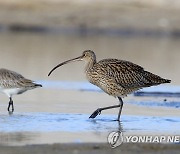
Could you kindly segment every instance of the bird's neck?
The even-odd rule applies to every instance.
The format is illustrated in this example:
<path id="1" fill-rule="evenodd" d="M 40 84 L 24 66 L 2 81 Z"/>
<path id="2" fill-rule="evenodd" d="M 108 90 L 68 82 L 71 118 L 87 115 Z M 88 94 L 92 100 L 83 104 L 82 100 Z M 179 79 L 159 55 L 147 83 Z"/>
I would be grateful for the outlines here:
<path id="1" fill-rule="evenodd" d="M 85 70 L 86 72 L 92 69 L 95 63 L 96 63 L 96 59 L 92 58 L 90 58 L 90 60 L 89 58 L 87 62 L 86 60 L 86 66 Z"/>

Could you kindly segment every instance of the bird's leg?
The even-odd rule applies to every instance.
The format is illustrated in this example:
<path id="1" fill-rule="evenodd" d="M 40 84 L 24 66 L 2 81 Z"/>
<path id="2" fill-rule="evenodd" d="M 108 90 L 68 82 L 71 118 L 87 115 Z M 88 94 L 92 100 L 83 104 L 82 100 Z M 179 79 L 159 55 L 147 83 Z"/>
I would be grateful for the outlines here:
<path id="1" fill-rule="evenodd" d="M 118 97 L 120 104 L 119 103 L 120 107 L 118 116 L 117 121 L 120 121 L 120 118 L 123 105 L 123 101 L 121 97 Z"/>
<path id="2" fill-rule="evenodd" d="M 98 108 L 97 110 L 93 112 L 89 118 L 94 118 L 99 114 L 101 114 L 101 111 L 104 110 L 115 108 L 120 107 L 120 105 L 113 105 L 115 106 L 110 106 L 102 108 Z"/>
<path id="3" fill-rule="evenodd" d="M 97 110 L 93 112 L 89 118 L 94 118 L 99 114 L 100 115 L 102 110 L 105 110 L 119 107 L 120 108 L 119 111 L 117 121 L 120 121 L 120 117 L 123 105 L 123 102 L 121 97 L 118 97 L 120 104 L 118 105 L 110 106 L 102 108 L 98 108 Z"/>
<path id="4" fill-rule="evenodd" d="M 9 111 L 11 104 L 11 96 L 10 99 L 9 104 L 7 110 L 8 108 L 8 112 Z"/>
<path id="5" fill-rule="evenodd" d="M 10 106 L 12 106 L 12 111 L 11 111 L 12 113 L 14 111 L 14 107 L 12 98 L 10 96 L 10 99 L 8 107 L 8 111 L 10 112 Z"/>

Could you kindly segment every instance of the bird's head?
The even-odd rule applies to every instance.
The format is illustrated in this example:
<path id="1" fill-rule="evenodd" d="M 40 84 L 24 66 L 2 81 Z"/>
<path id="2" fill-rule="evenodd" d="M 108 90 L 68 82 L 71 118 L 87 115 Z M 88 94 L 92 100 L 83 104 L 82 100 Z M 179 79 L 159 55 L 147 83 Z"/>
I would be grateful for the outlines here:
<path id="1" fill-rule="evenodd" d="M 89 62 L 91 60 L 96 60 L 96 58 L 95 53 L 91 50 L 85 50 L 82 54 L 81 56 L 71 59 L 61 63 L 56 66 L 49 72 L 48 76 L 50 76 L 50 75 L 54 70 L 63 65 L 71 62 L 78 61 L 82 61 Z"/>
<path id="2" fill-rule="evenodd" d="M 91 59 L 96 59 L 95 53 L 91 50 L 86 50 L 82 53 L 81 60 L 85 61 L 89 61 Z"/>

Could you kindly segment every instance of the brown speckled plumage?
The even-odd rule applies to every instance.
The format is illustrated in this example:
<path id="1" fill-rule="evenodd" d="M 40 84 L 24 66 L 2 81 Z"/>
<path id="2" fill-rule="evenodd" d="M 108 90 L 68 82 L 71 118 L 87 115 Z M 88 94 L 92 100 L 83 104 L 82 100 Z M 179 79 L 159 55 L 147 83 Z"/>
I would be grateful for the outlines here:
<path id="1" fill-rule="evenodd" d="M 102 108 L 97 109 L 90 117 L 90 118 L 94 118 L 103 110 L 118 107 L 120 107 L 119 115 L 118 116 L 118 120 L 119 120 L 123 103 L 121 97 L 131 93 L 140 89 L 144 87 L 148 87 L 161 84 L 164 83 L 170 83 L 170 80 L 161 78 L 160 76 L 156 75 L 144 70 L 141 66 L 138 65 L 131 62 L 122 60 L 114 59 L 104 59 L 98 62 L 96 62 L 96 56 L 94 52 L 90 50 L 87 50 L 83 52 L 82 56 L 66 61 L 60 64 L 55 67 L 50 71 L 49 75 L 57 68 L 69 62 L 73 61 L 84 60 L 86 63 L 86 67 L 85 71 L 88 81 L 93 84 L 99 87 L 105 92 L 110 95 L 117 97 L 119 98 L 120 104 L 119 106 L 114 106 Z"/>
<path id="2" fill-rule="evenodd" d="M 0 69 L 0 87 L 5 89 L 14 88 L 28 88 L 32 89 L 30 88 L 36 88 L 34 87 L 41 86 L 35 83 L 31 80 L 24 78 L 22 75 L 10 70 L 5 69 L 1 68 L 3 69 Z"/>
<path id="3" fill-rule="evenodd" d="M 0 68 L 0 91 L 4 92 L 9 98 L 10 99 L 8 107 L 8 111 L 10 111 L 10 107 L 12 106 L 12 108 L 11 112 L 15 111 L 14 110 L 13 102 L 12 97 L 14 95 L 21 94 L 28 90 L 33 89 L 37 87 L 42 87 L 42 85 L 34 83 L 33 81 L 25 78 L 20 74 L 17 73 L 13 71 L 2 68 L 1 70 Z"/>
<path id="4" fill-rule="evenodd" d="M 102 89 L 104 91 L 110 95 L 115 96 L 124 96 L 144 87 L 147 87 L 164 83 L 168 83 L 171 81 L 162 78 L 156 75 L 149 72 L 145 71 L 142 67 L 130 62 L 122 60 L 114 59 L 105 59 L 96 63 L 96 61 L 93 66 L 86 69 L 86 74 L 88 79 L 91 83 L 96 85 Z"/>

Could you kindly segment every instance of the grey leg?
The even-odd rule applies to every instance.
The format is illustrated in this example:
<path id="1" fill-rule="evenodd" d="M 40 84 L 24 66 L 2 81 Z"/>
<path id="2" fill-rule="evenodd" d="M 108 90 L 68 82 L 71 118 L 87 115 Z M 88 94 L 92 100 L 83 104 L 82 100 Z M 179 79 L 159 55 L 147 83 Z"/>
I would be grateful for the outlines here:
<path id="1" fill-rule="evenodd" d="M 98 115 L 100 115 L 102 110 L 105 110 L 115 108 L 120 107 L 120 105 L 113 105 L 115 106 L 110 106 L 102 108 L 99 108 L 93 112 L 89 118 L 94 118 Z"/>
<path id="2" fill-rule="evenodd" d="M 95 118 L 96 116 L 101 114 L 101 111 L 105 110 L 119 107 L 120 109 L 119 108 L 119 112 L 118 116 L 117 121 L 120 121 L 120 117 L 123 105 L 123 102 L 121 97 L 118 97 L 120 104 L 118 105 L 110 106 L 102 108 L 99 108 L 93 112 L 89 118 Z"/>
<path id="3" fill-rule="evenodd" d="M 120 103 L 119 106 L 120 104 L 119 112 L 118 116 L 117 121 L 120 121 L 120 118 L 123 105 L 123 101 L 121 97 L 118 97 Z"/>
<path id="4" fill-rule="evenodd" d="M 14 107 L 12 98 L 10 96 L 10 99 L 8 107 L 8 111 L 10 112 L 10 108 L 12 105 L 12 111 L 11 112 L 15 111 L 14 110 Z"/>

